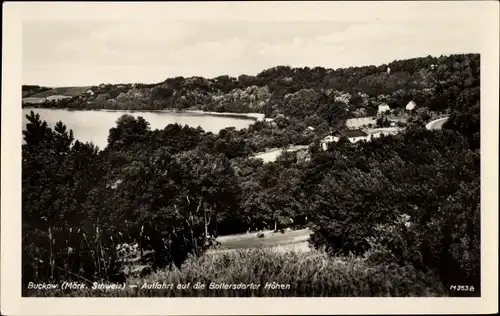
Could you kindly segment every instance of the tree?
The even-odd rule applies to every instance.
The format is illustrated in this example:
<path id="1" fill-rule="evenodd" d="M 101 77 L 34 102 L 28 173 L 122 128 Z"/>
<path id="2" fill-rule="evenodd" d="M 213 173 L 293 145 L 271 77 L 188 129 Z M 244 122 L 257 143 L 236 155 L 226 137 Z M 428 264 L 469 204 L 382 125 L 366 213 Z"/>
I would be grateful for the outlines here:
<path id="1" fill-rule="evenodd" d="M 216 235 L 217 219 L 225 213 L 230 213 L 231 209 L 237 208 L 239 190 L 234 172 L 227 158 L 221 155 L 214 155 L 203 152 L 199 150 L 194 150 L 179 154 L 176 158 L 179 166 L 184 175 L 182 183 L 185 188 L 185 192 L 186 196 L 197 203 L 203 215 L 204 229 L 205 238 L 209 235 L 209 226 L 213 224 Z"/>
<path id="2" fill-rule="evenodd" d="M 28 261 L 48 263 L 48 279 L 53 280 L 56 276 L 55 271 L 58 248 L 60 241 L 57 237 L 59 227 L 63 227 L 70 222 L 75 215 L 73 171 L 67 167 L 67 163 L 72 151 L 71 147 L 74 140 L 72 130 L 68 131 L 66 127 L 62 122 L 58 122 L 53 130 L 47 126 L 46 122 L 40 120 L 40 116 L 32 111 L 27 117 L 28 123 L 25 131 L 23 131 L 25 143 L 22 148 L 23 160 L 23 185 L 22 189 L 23 203 L 22 215 L 23 221 L 23 235 L 25 239 L 32 234 L 31 230 L 47 239 L 48 253 L 39 252 L 37 249 L 27 250 L 27 243 L 22 244 Z M 44 239 L 39 239 L 38 248 L 44 243 Z"/>
<path id="3" fill-rule="evenodd" d="M 443 125 L 444 128 L 452 129 L 457 131 L 467 137 L 473 149 L 480 148 L 480 108 L 479 97 L 480 99 L 479 89 L 465 89 L 462 93 L 457 101 L 457 104 L 449 118 Z"/>
<path id="4" fill-rule="evenodd" d="M 391 123 L 387 118 L 388 117 L 379 117 L 376 121 L 376 126 L 379 127 L 389 127 Z"/>
<path id="5" fill-rule="evenodd" d="M 149 122 L 146 122 L 143 117 L 138 117 L 137 119 L 131 115 L 123 114 L 116 122 L 117 126 L 110 129 L 108 140 L 109 147 L 123 148 L 132 144 L 136 142 L 141 142 L 150 130 L 149 126 Z"/>

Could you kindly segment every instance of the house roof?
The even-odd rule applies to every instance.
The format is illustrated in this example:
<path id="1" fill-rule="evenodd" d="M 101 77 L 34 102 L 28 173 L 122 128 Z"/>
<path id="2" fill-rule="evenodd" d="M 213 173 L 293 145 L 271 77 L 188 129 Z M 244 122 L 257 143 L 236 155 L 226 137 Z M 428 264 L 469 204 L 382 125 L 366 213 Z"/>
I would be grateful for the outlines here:
<path id="1" fill-rule="evenodd" d="M 350 138 L 353 137 L 362 137 L 367 136 L 367 134 L 361 130 L 357 129 L 353 130 L 348 130 L 343 133 L 346 136 Z"/>
<path id="2" fill-rule="evenodd" d="M 333 133 L 333 135 L 338 136 L 345 136 L 349 138 L 356 137 L 363 137 L 369 135 L 363 131 L 359 129 L 354 129 L 352 130 L 348 130 L 340 132 L 337 132 Z"/>

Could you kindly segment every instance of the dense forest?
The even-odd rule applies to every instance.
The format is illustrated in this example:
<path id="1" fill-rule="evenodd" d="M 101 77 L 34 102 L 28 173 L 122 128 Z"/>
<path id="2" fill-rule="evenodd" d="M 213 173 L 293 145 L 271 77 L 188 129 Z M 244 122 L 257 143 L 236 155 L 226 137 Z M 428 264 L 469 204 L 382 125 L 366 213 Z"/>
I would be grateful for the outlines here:
<path id="1" fill-rule="evenodd" d="M 454 104 L 464 92 L 479 87 L 479 54 L 474 54 L 434 57 L 416 58 L 391 62 L 386 65 L 343 68 L 334 70 L 317 67 L 292 68 L 287 66 L 280 66 L 265 70 L 255 76 L 242 75 L 237 78 L 224 76 L 208 79 L 200 77 L 183 78 L 183 77 L 170 78 L 158 84 L 103 84 L 91 87 L 92 93 L 57 101 L 50 101 L 38 106 L 59 108 L 88 109 L 154 110 L 163 109 L 195 109 L 207 111 L 242 113 L 251 112 L 265 113 L 269 117 L 274 117 L 280 113 L 286 116 L 304 119 L 315 114 L 325 120 L 338 114 L 329 109 L 324 105 L 338 105 L 343 109 L 348 106 L 347 114 L 374 113 L 378 104 L 384 102 L 394 108 L 403 108 L 412 99 L 418 106 L 427 108 L 432 111 L 443 110 L 450 104 Z"/>
<path id="2" fill-rule="evenodd" d="M 312 231 L 310 245 L 332 258 L 350 256 L 362 258 L 366 267 L 403 278 L 401 284 L 419 283 L 417 275 L 424 275 L 440 281 L 445 290 L 443 295 L 471 295 L 447 290 L 454 284 L 469 284 L 477 288 L 473 295 L 480 295 L 480 186 L 479 55 L 454 55 L 447 57 L 430 57 L 392 62 L 388 65 L 339 69 L 277 67 L 252 76 L 183 79 L 169 79 L 160 85 L 111 86 L 93 87 L 94 95 L 63 100 L 42 105 L 66 108 L 112 108 L 139 109 L 182 108 L 237 112 L 260 112 L 276 118 L 274 125 L 258 122 L 241 131 L 229 127 L 215 134 L 195 128 L 173 124 L 153 131 L 143 118 L 124 114 L 109 131 L 108 146 L 103 149 L 78 141 L 62 122 L 51 128 L 35 113 L 28 114 L 22 153 L 23 283 L 38 280 L 121 280 L 125 277 L 120 247 L 137 242 L 141 260 L 157 271 L 181 268 L 191 255 L 199 257 L 212 246 L 214 236 L 289 225 L 291 217 L 296 227 L 309 227 Z M 380 101 L 403 108 L 409 100 L 415 100 L 420 109 L 412 122 L 399 134 L 353 144 L 344 138 L 321 151 L 317 130 L 329 131 L 341 128 L 349 116 L 363 108 L 368 112 Z M 274 162 L 265 163 L 248 155 L 259 148 L 293 143 L 309 144 L 307 153 L 285 152 Z M 425 130 L 426 116 L 422 110 L 449 111 L 450 117 L 442 130 Z M 307 125 L 319 127 L 308 135 Z M 368 276 L 367 283 L 380 282 Z M 376 278 L 389 277 L 380 272 Z"/>

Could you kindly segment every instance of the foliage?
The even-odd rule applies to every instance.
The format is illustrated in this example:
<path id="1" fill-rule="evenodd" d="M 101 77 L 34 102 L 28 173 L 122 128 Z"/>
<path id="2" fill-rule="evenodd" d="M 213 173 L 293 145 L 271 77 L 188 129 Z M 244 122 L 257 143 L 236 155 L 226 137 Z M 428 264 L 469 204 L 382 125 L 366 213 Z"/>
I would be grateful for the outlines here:
<path id="1" fill-rule="evenodd" d="M 38 86 L 39 85 L 23 85 L 22 88 L 22 96 L 23 98 L 32 96 L 45 91 L 50 90 L 51 90 L 51 88 Z"/>
<path id="2" fill-rule="evenodd" d="M 137 284 L 137 288 L 127 288 L 123 291 L 104 292 L 87 289 L 78 293 L 53 291 L 49 293 L 39 291 L 33 294 L 37 296 L 49 295 L 54 296 L 143 296 L 152 297 L 199 296 L 208 297 L 212 296 L 234 297 L 269 296 L 299 297 L 304 296 L 355 297 L 383 297 L 392 296 L 399 297 L 444 296 L 446 292 L 432 275 L 421 273 L 410 266 L 386 265 L 369 265 L 364 259 L 349 257 L 332 259 L 320 252 L 279 252 L 267 249 L 260 250 L 240 250 L 227 253 L 216 253 L 199 257 L 191 257 L 179 269 L 155 272 L 145 278 L 129 279 L 126 284 Z M 209 289 L 210 283 L 221 284 L 252 284 L 261 285 L 254 290 L 248 289 Z M 174 285 L 175 289 L 140 289 L 145 283 L 152 284 L 154 282 Z M 289 285 L 290 289 L 265 289 L 266 282 Z M 176 289 L 178 284 L 186 284 L 190 282 L 190 287 L 183 290 Z M 204 289 L 193 289 L 197 282 L 205 285 Z"/>
<path id="3" fill-rule="evenodd" d="M 460 95 L 449 119 L 445 123 L 443 127 L 455 130 L 464 135 L 468 140 L 472 148 L 476 149 L 480 147 L 480 93 L 479 88 L 464 90 Z"/>
<path id="4" fill-rule="evenodd" d="M 36 106 L 62 108 L 86 109 L 147 110 L 174 109 L 194 109 L 208 111 L 242 113 L 253 112 L 264 113 L 269 117 L 275 117 L 279 114 L 300 119 L 304 119 L 317 114 L 331 125 L 335 125 L 344 116 L 355 117 L 361 108 L 371 114 L 379 103 L 386 102 L 392 109 L 405 107 L 409 101 L 415 101 L 419 107 L 426 107 L 431 111 L 441 111 L 447 108 L 453 108 L 463 97 L 463 91 L 478 89 L 480 85 L 479 71 L 480 63 L 479 54 L 457 54 L 448 56 L 418 58 L 392 61 L 389 65 L 353 67 L 332 70 L 320 67 L 291 68 L 284 65 L 264 70 L 256 76 L 241 75 L 237 78 L 222 76 L 210 79 L 198 77 L 185 78 L 181 77 L 171 78 L 157 84 L 148 85 L 140 84 L 114 85 L 106 84 L 90 87 L 94 94 L 80 94 L 70 98 L 57 101 L 50 101 Z M 391 68 L 391 74 L 386 73 L 387 67 Z"/>
<path id="5" fill-rule="evenodd" d="M 376 126 L 379 127 L 389 127 L 391 123 L 387 118 L 388 117 L 379 117 L 376 121 Z"/>
<path id="6" fill-rule="evenodd" d="M 238 203 L 238 185 L 228 159 L 220 154 L 203 151 L 203 147 L 193 148 L 190 141 L 194 135 L 200 136 L 202 131 L 195 129 L 182 129 L 177 125 L 169 126 L 162 131 L 150 131 L 144 119 L 124 115 L 117 122 L 117 127 L 110 130 L 109 145 L 104 151 L 99 151 L 95 146 L 74 141 L 72 134 L 62 123 L 58 123 L 53 130 L 35 114 L 31 112 L 24 136 L 23 155 L 23 232 L 25 265 L 23 272 L 24 280 L 71 278 L 75 276 L 89 280 L 111 277 L 121 271 L 116 256 L 116 246 L 125 242 L 138 242 L 142 259 L 143 252 L 151 248 L 155 253 L 154 266 L 178 265 L 187 258 L 188 253 L 198 253 L 204 250 L 210 224 L 231 216 L 231 212 Z M 156 147 L 147 144 L 159 140 Z M 172 144 L 178 139 L 181 144 Z"/>
<path id="7" fill-rule="evenodd" d="M 443 130 L 434 132 L 418 129 L 410 129 L 399 136 L 384 137 L 343 152 L 341 148 L 330 148 L 330 152 L 316 154 L 308 167 L 307 175 L 319 174 L 311 179 L 312 204 L 311 217 L 313 234 L 310 240 L 315 247 L 324 248 L 331 253 L 352 253 L 360 255 L 377 248 L 384 249 L 375 253 L 401 265 L 410 264 L 424 271 L 437 271 L 446 285 L 463 282 L 479 288 L 480 277 L 479 170 L 479 153 L 469 149 L 465 138 L 455 132 Z M 316 164 L 322 159 L 331 158 L 328 166 Z"/>

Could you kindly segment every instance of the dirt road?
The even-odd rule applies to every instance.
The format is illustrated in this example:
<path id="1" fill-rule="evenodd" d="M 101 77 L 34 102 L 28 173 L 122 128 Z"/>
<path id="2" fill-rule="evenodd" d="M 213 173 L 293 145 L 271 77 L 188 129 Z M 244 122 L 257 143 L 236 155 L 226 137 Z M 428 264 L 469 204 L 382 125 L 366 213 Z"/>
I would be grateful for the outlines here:
<path id="1" fill-rule="evenodd" d="M 441 129 L 443 125 L 448 119 L 448 117 L 444 117 L 444 118 L 437 119 L 430 122 L 426 125 L 426 127 L 428 130 L 432 130 Z"/>
<path id="2" fill-rule="evenodd" d="M 268 231 L 264 231 L 264 237 L 261 238 L 257 237 L 257 232 L 253 232 L 246 234 L 223 236 L 219 237 L 218 240 L 221 244 L 220 248 L 216 250 L 210 250 L 213 251 L 224 251 L 236 249 L 261 248 L 264 247 L 275 247 L 279 246 L 285 248 L 289 248 L 307 250 L 307 243 L 310 236 L 311 232 L 307 227 L 306 229 L 285 231 L 284 235 L 280 232 Z"/>

